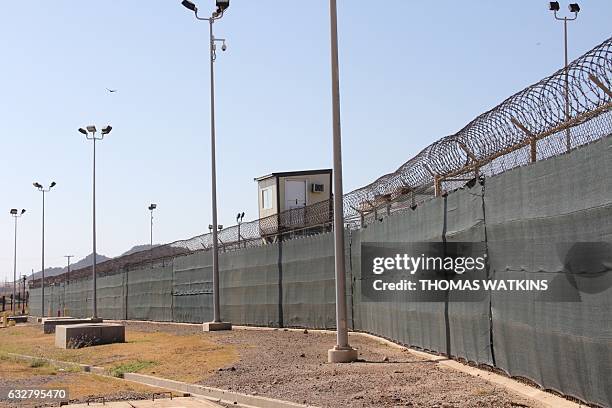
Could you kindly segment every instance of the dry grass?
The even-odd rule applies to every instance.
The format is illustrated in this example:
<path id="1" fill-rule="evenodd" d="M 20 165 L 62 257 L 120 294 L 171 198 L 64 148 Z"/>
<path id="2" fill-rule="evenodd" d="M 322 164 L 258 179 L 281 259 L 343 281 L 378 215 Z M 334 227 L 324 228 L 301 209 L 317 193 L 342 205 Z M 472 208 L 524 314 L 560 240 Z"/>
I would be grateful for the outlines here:
<path id="1" fill-rule="evenodd" d="M 21 379 L 30 378 L 33 376 L 40 376 L 57 375 L 57 369 L 45 363 L 36 361 L 30 362 L 20 360 L 7 356 L 4 354 L 0 354 L 0 378 Z"/>
<path id="2" fill-rule="evenodd" d="M 149 395 L 163 390 L 113 378 L 90 374 L 75 370 L 67 370 L 56 367 L 40 360 L 27 361 L 0 354 L 0 378 L 10 379 L 13 387 L 24 388 L 31 387 L 33 383 L 37 389 L 67 389 L 69 399 L 85 401 L 89 397 L 103 396 L 108 399 L 125 395 Z M 20 405 L 29 407 L 38 405 L 36 400 L 23 400 Z M 7 405 L 7 403 L 0 402 L 0 406 Z"/>
<path id="3" fill-rule="evenodd" d="M 150 387 L 113 378 L 101 376 L 93 374 L 78 373 L 70 376 L 64 376 L 56 381 L 52 381 L 45 384 L 45 388 L 52 389 L 62 388 L 68 390 L 69 399 L 85 400 L 90 397 L 103 396 L 108 399 L 112 399 L 112 396 L 118 395 L 126 392 L 148 394 L 161 391 L 160 389 Z"/>
<path id="4" fill-rule="evenodd" d="M 186 382 L 197 382 L 207 377 L 217 369 L 232 363 L 238 359 L 238 354 L 233 346 L 217 344 L 195 334 L 186 335 L 158 332 L 143 332 L 133 331 L 126 327 L 126 343 L 113 344 L 69 350 L 59 349 L 54 346 L 54 335 L 43 335 L 41 326 L 19 326 L 1 330 L 0 335 L 0 353 L 9 352 L 105 367 L 109 370 L 129 372 L 131 366 L 138 372 Z"/>

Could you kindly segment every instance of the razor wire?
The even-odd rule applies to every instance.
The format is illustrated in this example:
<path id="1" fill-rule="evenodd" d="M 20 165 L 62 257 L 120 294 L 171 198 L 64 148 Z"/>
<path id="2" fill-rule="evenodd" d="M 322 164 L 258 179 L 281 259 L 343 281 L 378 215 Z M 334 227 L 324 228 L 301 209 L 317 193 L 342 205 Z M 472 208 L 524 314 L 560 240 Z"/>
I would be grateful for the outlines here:
<path id="1" fill-rule="evenodd" d="M 444 137 L 428 146 L 393 172 L 380 177 L 370 184 L 343 195 L 344 220 L 349 228 L 358 228 L 393 212 L 416 208 L 418 204 L 441 192 L 461 187 L 476 177 L 491 176 L 534 161 L 549 158 L 612 134 L 612 36 L 555 73 L 513 95 L 494 108 L 478 116 L 455 134 Z M 263 245 L 283 239 L 331 231 L 334 210 L 330 199 L 318 203 L 232 226 L 218 231 L 219 251 L 227 251 Z M 212 234 L 208 233 L 109 260 L 97 265 L 98 274 L 109 274 L 148 262 L 159 262 L 172 257 L 212 248 Z M 71 280 L 88 276 L 90 267 L 71 272 Z M 48 278 L 51 283 L 65 278 L 61 275 Z"/>

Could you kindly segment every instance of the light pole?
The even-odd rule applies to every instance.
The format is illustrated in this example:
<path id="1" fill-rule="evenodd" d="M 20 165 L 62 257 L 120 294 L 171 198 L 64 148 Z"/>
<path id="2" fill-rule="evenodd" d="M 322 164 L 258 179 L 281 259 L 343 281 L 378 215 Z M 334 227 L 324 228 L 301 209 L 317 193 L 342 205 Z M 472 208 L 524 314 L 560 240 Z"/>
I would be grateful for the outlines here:
<path id="1" fill-rule="evenodd" d="M 212 255 L 213 283 L 213 321 L 204 323 L 203 327 L 203 331 L 231 330 L 231 323 L 221 321 L 220 314 L 219 281 L 217 222 L 216 172 L 215 143 L 215 114 L 214 81 L 214 63 L 216 59 L 216 43 L 222 42 L 221 51 L 227 51 L 226 40 L 221 38 L 215 38 L 213 32 L 213 23 L 223 17 L 225 11 L 229 6 L 229 0 L 216 0 L 217 10 L 208 18 L 203 18 L 198 16 L 198 10 L 195 4 L 189 0 L 183 0 L 182 5 L 193 12 L 198 20 L 208 21 L 209 25 L 210 76 L 211 126 L 211 186 L 212 208 L 212 218 L 213 226 L 212 231 L 213 251 Z"/>
<path id="2" fill-rule="evenodd" d="M 564 61 L 565 83 L 565 120 L 569 122 L 570 116 L 569 89 L 568 66 L 568 43 L 567 38 L 568 34 L 567 29 L 567 25 L 568 21 L 573 21 L 577 19 L 580 8 L 577 3 L 571 3 L 568 7 L 570 12 L 575 13 L 573 18 L 564 17 L 560 18 L 557 14 L 560 8 L 559 2 L 555 1 L 549 3 L 549 9 L 554 12 L 555 19 L 564 23 Z M 571 151 L 571 143 L 570 130 L 568 126 L 566 130 L 566 150 Z"/>
<path id="3" fill-rule="evenodd" d="M 32 183 L 41 193 L 42 191 L 42 233 L 41 256 L 41 271 L 42 277 L 41 282 L 41 317 L 45 317 L 44 299 L 44 295 L 45 261 L 45 197 L 45 193 L 48 193 L 57 183 L 52 181 L 48 188 L 45 189 L 44 186 L 37 182 Z"/>
<path id="4" fill-rule="evenodd" d="M 343 203 L 342 168 L 341 141 L 340 104 L 339 77 L 337 17 L 337 7 L 336 0 L 330 0 L 331 61 L 332 87 L 333 135 L 333 160 L 334 190 L 333 198 L 334 234 L 335 278 L 336 284 L 336 311 L 337 343 L 333 348 L 328 350 L 328 362 L 333 363 L 351 362 L 357 360 L 357 351 L 349 345 L 348 336 L 346 296 L 344 234 Z"/>
<path id="5" fill-rule="evenodd" d="M 65 317 L 66 315 L 65 299 L 66 295 L 66 285 L 69 284 L 70 274 L 70 266 L 71 268 L 70 262 L 70 258 L 74 257 L 74 255 L 66 255 L 63 257 L 67 258 L 67 273 L 66 278 L 64 282 L 64 305 L 63 312 Z"/>
<path id="6" fill-rule="evenodd" d="M 245 214 L 244 212 L 237 214 L 236 218 L 238 229 L 238 248 L 240 248 L 241 230 L 240 232 L 241 225 L 243 221 Z"/>
<path id="7" fill-rule="evenodd" d="M 153 211 L 157 208 L 157 204 L 153 203 L 152 202 L 148 208 L 148 209 L 150 212 L 150 247 L 152 250 L 153 246 Z"/>
<path id="8" fill-rule="evenodd" d="M 97 319 L 97 292 L 96 269 L 97 258 L 96 249 L 96 170 L 96 140 L 103 140 L 104 136 L 110 133 L 113 128 L 109 125 L 102 129 L 100 136 L 96 136 L 97 129 L 93 124 L 84 128 L 79 128 L 78 131 L 86 136 L 86 140 L 93 140 L 93 200 L 92 198 L 93 206 L 92 222 L 93 226 L 93 259 L 92 268 L 93 290 L 93 319 Z"/>
<path id="9" fill-rule="evenodd" d="M 21 297 L 21 314 L 23 315 L 25 314 L 26 298 L 26 279 L 27 279 L 26 275 L 22 275 L 23 289 L 23 294 Z"/>
<path id="10" fill-rule="evenodd" d="M 24 209 L 19 210 L 17 209 L 11 209 L 10 213 L 14 218 L 14 273 L 13 286 L 11 307 L 13 314 L 17 311 L 15 306 L 16 300 L 16 284 L 17 276 L 16 272 L 17 258 L 17 219 L 21 217 L 27 211 Z"/>

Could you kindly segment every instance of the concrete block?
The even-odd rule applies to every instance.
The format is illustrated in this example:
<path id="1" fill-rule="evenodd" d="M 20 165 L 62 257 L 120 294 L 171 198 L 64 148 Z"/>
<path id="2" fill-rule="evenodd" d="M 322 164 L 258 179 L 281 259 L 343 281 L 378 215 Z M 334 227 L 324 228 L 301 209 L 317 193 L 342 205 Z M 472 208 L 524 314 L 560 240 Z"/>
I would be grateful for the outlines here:
<path id="1" fill-rule="evenodd" d="M 125 326 L 119 324 L 107 323 L 90 323 L 86 324 L 62 325 L 56 325 L 55 340 L 56 347 L 67 349 L 74 348 L 78 348 L 112 343 L 125 342 Z"/>
<path id="2" fill-rule="evenodd" d="M 358 357 L 358 353 L 356 349 L 350 348 L 339 348 L 335 347 L 328 350 L 328 363 L 347 363 L 356 361 Z"/>
<path id="3" fill-rule="evenodd" d="M 207 332 L 210 331 L 232 330 L 232 324 L 228 322 L 205 322 L 207 323 L 203 323 L 203 331 Z"/>
<path id="4" fill-rule="evenodd" d="M 57 325 L 69 325 L 91 323 L 102 323 L 103 320 L 100 318 L 84 318 L 62 317 L 46 317 L 48 318 L 43 318 L 41 322 L 43 326 L 43 333 L 48 334 L 55 333 Z"/>

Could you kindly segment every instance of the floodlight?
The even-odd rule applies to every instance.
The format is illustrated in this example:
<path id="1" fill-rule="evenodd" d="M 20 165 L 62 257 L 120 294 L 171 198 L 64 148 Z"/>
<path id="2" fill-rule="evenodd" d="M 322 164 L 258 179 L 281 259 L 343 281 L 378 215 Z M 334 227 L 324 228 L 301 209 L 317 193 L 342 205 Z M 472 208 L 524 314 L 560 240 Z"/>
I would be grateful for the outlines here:
<path id="1" fill-rule="evenodd" d="M 223 225 L 220 224 L 216 227 L 218 227 L 218 230 L 222 230 L 223 229 Z"/>
<path id="2" fill-rule="evenodd" d="M 181 4 L 188 9 L 192 11 L 197 12 L 197 8 L 195 4 L 192 2 L 188 0 L 183 0 Z"/>
<path id="3" fill-rule="evenodd" d="M 86 127 L 87 131 L 91 133 L 95 133 L 97 130 L 95 126 L 96 125 L 90 125 Z"/>
<path id="4" fill-rule="evenodd" d="M 112 126 L 108 125 L 106 127 L 102 129 L 102 134 L 105 135 L 109 134 L 111 132 L 112 128 Z"/>
<path id="5" fill-rule="evenodd" d="M 148 208 L 149 210 L 153 210 L 156 209 L 157 205 L 155 203 L 151 203 L 149 207 Z"/>
<path id="6" fill-rule="evenodd" d="M 245 214 L 246 213 L 242 212 L 240 217 L 242 221 L 243 217 L 244 219 Z"/>
<path id="7" fill-rule="evenodd" d="M 43 186 L 37 182 L 35 182 L 34 181 L 33 186 L 40 189 L 41 188 L 43 188 Z"/>
<path id="8" fill-rule="evenodd" d="M 53 181 L 50 185 L 49 188 L 53 188 L 56 184 L 57 183 Z"/>
<path id="9" fill-rule="evenodd" d="M 410 207 L 412 211 L 416 210 L 417 206 L 417 204 L 412 204 Z"/>
<path id="10" fill-rule="evenodd" d="M 576 3 L 571 3 L 570 5 L 569 3 L 569 8 L 570 12 L 577 13 L 580 11 L 580 8 L 578 4 Z"/>
<path id="11" fill-rule="evenodd" d="M 560 7 L 558 2 L 556 1 L 552 2 L 549 2 L 549 10 L 552 11 L 559 11 Z"/>
<path id="12" fill-rule="evenodd" d="M 83 128 L 79 128 L 78 131 L 83 134 L 86 135 L 87 135 L 87 131 Z"/>
<path id="13" fill-rule="evenodd" d="M 238 213 L 236 217 L 236 221 L 239 222 L 240 217 L 240 213 Z"/>
<path id="14" fill-rule="evenodd" d="M 217 11 L 221 13 L 225 11 L 229 6 L 229 0 L 216 0 Z"/>
<path id="15" fill-rule="evenodd" d="M 22 215 L 27 211 L 24 209 L 22 209 L 21 214 Z"/>
<path id="16" fill-rule="evenodd" d="M 18 211 L 17 209 L 11 209 L 10 212 L 10 214 L 15 215 L 19 212 Z"/>

